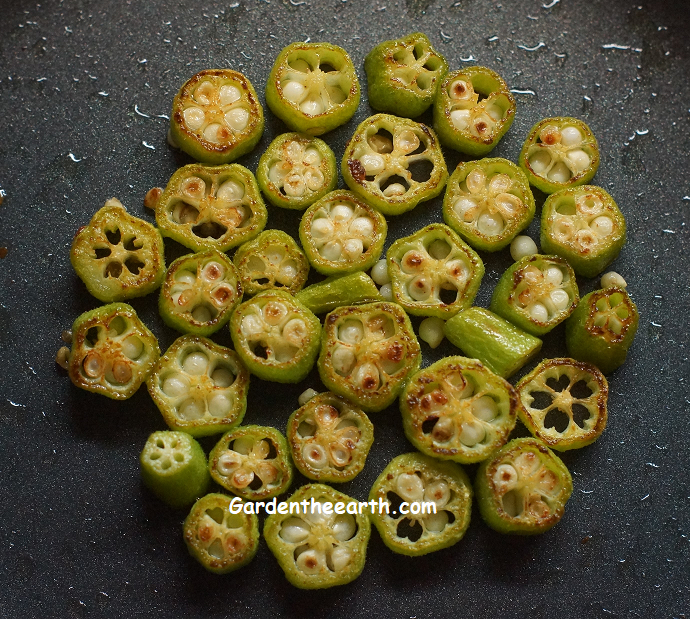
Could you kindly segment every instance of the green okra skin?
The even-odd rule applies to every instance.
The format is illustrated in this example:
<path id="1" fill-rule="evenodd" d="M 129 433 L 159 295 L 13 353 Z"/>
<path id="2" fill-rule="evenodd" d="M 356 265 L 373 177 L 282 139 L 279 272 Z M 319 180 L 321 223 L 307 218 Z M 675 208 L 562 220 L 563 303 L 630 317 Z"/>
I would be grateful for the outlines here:
<path id="1" fill-rule="evenodd" d="M 639 315 L 635 304 L 623 288 L 612 287 L 594 291 L 584 297 L 566 323 L 566 344 L 569 354 L 576 359 L 593 364 L 605 374 L 610 374 L 624 363 L 629 349 L 632 344 L 638 327 Z"/>
<path id="2" fill-rule="evenodd" d="M 75 235 L 70 252 L 70 261 L 77 274 L 92 295 L 101 301 L 107 303 L 143 296 L 156 290 L 162 283 L 165 273 L 165 265 L 163 240 L 159 231 L 149 223 L 129 214 L 119 200 L 111 198 L 96 212 L 87 226 L 81 228 Z"/>
<path id="3" fill-rule="evenodd" d="M 286 133 L 276 137 L 261 157 L 256 174 L 258 183 L 264 195 L 276 207 L 301 210 L 309 206 L 337 187 L 337 167 L 334 153 L 323 140 L 300 133 Z"/>
<path id="4" fill-rule="evenodd" d="M 488 310 L 472 306 L 445 322 L 444 333 L 450 342 L 459 348 L 469 357 L 477 359 L 492 371 L 503 378 L 508 378 L 530 361 L 538 354 L 542 346 L 541 340 L 525 332 Z"/>
<path id="5" fill-rule="evenodd" d="M 264 128 L 263 110 L 252 84 L 242 73 L 228 69 L 211 69 L 198 72 L 183 85 L 173 100 L 170 123 L 169 141 L 199 162 L 210 164 L 227 164 L 252 151 L 260 139 Z"/>
<path id="6" fill-rule="evenodd" d="M 447 74 L 440 86 L 434 104 L 434 116 L 433 125 L 441 141 L 444 145 L 474 157 L 483 157 L 495 147 L 511 126 L 515 116 L 516 106 L 515 101 L 505 81 L 495 72 L 485 67 L 472 66 Z"/>
<path id="7" fill-rule="evenodd" d="M 199 443 L 187 433 L 173 431 L 158 431 L 150 435 L 140 455 L 140 470 L 143 483 L 159 498 L 173 507 L 184 507 L 190 505 L 206 492 L 210 479 L 206 457 Z"/>
<path id="8" fill-rule="evenodd" d="M 499 532 L 507 534 L 530 535 L 544 533 L 560 521 L 564 513 L 565 506 L 572 493 L 572 477 L 563 462 L 540 440 L 531 437 L 514 439 L 497 451 L 480 465 L 475 480 L 475 492 L 481 515 L 487 525 Z"/>
<path id="9" fill-rule="evenodd" d="M 293 131 L 317 136 L 332 130 L 348 121 L 356 112 L 360 99 L 360 85 L 352 62 L 345 49 L 329 43 L 306 43 L 296 42 L 285 47 L 277 56 L 266 85 L 266 101 L 271 111 Z"/>
<path id="10" fill-rule="evenodd" d="M 435 99 L 439 84 L 447 71 L 448 67 L 446 60 L 433 46 L 425 34 L 416 32 L 396 40 L 384 41 L 372 49 L 365 58 L 364 67 L 367 74 L 369 103 L 375 110 L 413 119 L 428 109 Z"/>
<path id="11" fill-rule="evenodd" d="M 378 477 L 371 489 L 369 498 L 377 503 L 377 509 L 372 511 L 371 519 L 387 547 L 397 553 L 410 556 L 420 556 L 452 546 L 461 540 L 468 528 L 471 514 L 472 488 L 469 478 L 459 465 L 452 462 L 444 462 L 420 453 L 407 453 L 394 458 Z M 378 509 L 380 503 L 389 503 L 389 511 Z M 414 515 L 415 503 L 420 509 Z"/>
<path id="12" fill-rule="evenodd" d="M 560 190 L 550 195 L 543 205 L 541 223 L 541 248 L 544 253 L 560 255 L 567 260 L 577 274 L 587 277 L 593 277 L 602 272 L 617 256 L 625 243 L 626 235 L 626 224 L 625 219 L 613 198 L 602 188 L 590 185 L 585 185 Z"/>
<path id="13" fill-rule="evenodd" d="M 358 271 L 347 275 L 330 277 L 323 281 L 304 288 L 295 295 L 297 299 L 316 315 L 329 312 L 339 307 L 350 305 L 357 305 L 385 300 L 381 296 L 377 287 L 369 275 L 362 271 Z"/>

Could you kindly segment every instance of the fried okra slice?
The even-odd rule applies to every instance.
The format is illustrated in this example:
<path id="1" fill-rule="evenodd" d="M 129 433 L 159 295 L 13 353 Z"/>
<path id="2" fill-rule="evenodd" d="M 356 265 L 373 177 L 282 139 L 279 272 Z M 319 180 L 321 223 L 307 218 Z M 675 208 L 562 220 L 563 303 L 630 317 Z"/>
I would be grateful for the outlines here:
<path id="1" fill-rule="evenodd" d="M 500 533 L 530 535 L 543 533 L 559 522 L 563 515 L 565 506 L 572 493 L 572 477 L 563 462 L 540 440 L 531 437 L 512 440 L 480 465 L 475 479 L 475 490 L 481 514 L 486 524 Z"/>
<path id="2" fill-rule="evenodd" d="M 412 118 L 419 116 L 430 107 L 436 96 L 439 84 L 448 69 L 446 59 L 433 47 L 425 34 L 417 32 L 396 40 L 385 41 L 373 48 L 365 58 L 364 65 L 367 75 L 369 104 L 376 110 L 393 114 L 397 116 Z"/>
<path id="3" fill-rule="evenodd" d="M 190 555 L 200 563 L 206 570 L 218 574 L 226 574 L 246 565 L 253 559 L 258 549 L 259 541 L 258 516 L 253 513 L 247 514 L 242 510 L 232 506 L 230 497 L 219 493 L 211 493 L 197 500 L 183 524 L 183 537 Z"/>
<path id="4" fill-rule="evenodd" d="M 266 87 L 266 101 L 271 111 L 285 123 L 291 130 L 317 136 L 332 130 L 348 121 L 356 112 L 360 99 L 360 87 L 352 61 L 344 49 L 328 43 L 306 43 L 296 42 L 284 48 L 278 55 L 269 76 Z"/>
<path id="5" fill-rule="evenodd" d="M 118 400 L 125 400 L 132 396 L 151 373 L 159 358 L 160 354 L 157 340 L 153 334 L 141 321 L 132 307 L 123 303 L 112 303 L 84 313 L 75 320 L 72 329 L 72 346 L 68 363 L 68 372 L 71 380 L 77 387 Z"/>
<path id="6" fill-rule="evenodd" d="M 288 443 L 293 461 L 298 470 L 307 478 L 317 481 L 335 483 L 350 481 L 360 473 L 364 466 L 366 458 L 373 441 L 373 425 L 364 412 L 355 407 L 342 397 L 327 392 L 316 395 L 291 415 L 288 421 L 287 432 Z"/>
<path id="7" fill-rule="evenodd" d="M 452 462 L 442 462 L 421 453 L 407 453 L 394 458 L 374 482 L 369 498 L 378 504 L 388 503 L 388 509 L 373 509 L 371 518 L 386 546 L 395 552 L 410 556 L 419 556 L 452 546 L 462 539 L 469 525 L 471 513 L 472 487 L 469 479 L 460 466 Z"/>
<path id="8" fill-rule="evenodd" d="M 119 200 L 111 198 L 96 212 L 87 226 L 80 228 L 74 238 L 70 253 L 70 260 L 75 271 L 93 296 L 106 303 L 143 296 L 152 292 L 160 286 L 165 274 L 165 262 L 163 250 L 163 240 L 159 231 L 149 223 L 129 214 Z"/>
<path id="9" fill-rule="evenodd" d="M 275 206 L 290 209 L 304 209 L 337 187 L 337 167 L 334 153 L 325 142 L 315 137 L 297 133 L 286 133 L 278 136 L 270 145 L 259 161 L 257 172 L 257 181 L 266 198 Z"/>
<path id="10" fill-rule="evenodd" d="M 535 254 L 522 258 L 506 270 L 498 282 L 491 299 L 490 309 L 523 330 L 536 336 L 544 335 L 572 314 L 579 301 L 579 294 L 575 274 L 565 259 L 555 256 Z"/>
<path id="11" fill-rule="evenodd" d="M 307 281 L 309 270 L 309 264 L 306 257 L 291 236 L 279 230 L 268 230 L 263 232 L 257 237 L 241 246 L 237 251 L 233 260 L 239 274 L 245 294 L 251 296 L 266 290 L 281 289 L 294 294 L 302 288 Z"/>
<path id="12" fill-rule="evenodd" d="M 515 116 L 516 106 L 515 101 L 505 81 L 497 73 L 485 67 L 472 66 L 447 74 L 440 86 L 434 105 L 434 116 L 433 125 L 442 143 L 446 146 L 474 157 L 483 157 L 495 147 L 511 126 Z"/>
<path id="13" fill-rule="evenodd" d="M 369 517 L 365 509 L 363 514 L 358 501 L 323 484 L 310 484 L 300 487 L 287 501 L 287 513 L 281 511 L 266 518 L 263 534 L 269 548 L 276 558 L 287 579 L 293 586 L 303 589 L 319 589 L 346 584 L 357 578 L 363 571 L 371 528 Z"/>
<path id="14" fill-rule="evenodd" d="M 250 300 L 243 303 L 235 310 L 230 322 L 230 329 L 233 342 L 238 354 L 250 371 L 263 380 L 285 383 L 294 383 L 302 381 L 312 368 L 320 348 L 321 325 L 317 317 L 289 293 L 281 290 L 261 292 Z"/>
<path id="15" fill-rule="evenodd" d="M 474 359 L 456 356 L 443 359 L 420 371 L 411 378 L 400 396 L 400 407 L 406 436 L 417 449 L 430 456 L 446 460 L 451 460 L 464 464 L 476 463 L 487 458 L 491 452 L 505 444 L 516 422 L 519 407 L 517 393 L 509 383 Z"/>
<path id="16" fill-rule="evenodd" d="M 445 185 L 448 175 L 442 152 L 435 134 L 428 126 L 410 120 L 386 114 L 378 114 L 367 119 L 360 124 L 346 147 L 341 166 L 342 175 L 349 188 L 362 199 L 385 215 L 397 215 L 413 209 L 418 203 L 429 200 L 439 195 Z"/>
<path id="17" fill-rule="evenodd" d="M 405 308 L 410 314 L 447 318 L 472 305 L 485 271 L 481 258 L 446 225 L 437 223 L 429 225 L 410 236 L 397 240 L 387 251 L 387 262 L 394 300 Z"/>
<path id="18" fill-rule="evenodd" d="M 315 314 L 330 312 L 340 306 L 353 305 L 382 301 L 384 300 L 372 278 L 362 271 L 358 271 L 354 273 L 341 276 L 334 276 L 305 288 L 296 294 L 296 298 Z"/>
<path id="19" fill-rule="evenodd" d="M 610 287 L 605 289 L 593 291 L 584 297 L 566 323 L 566 344 L 569 354 L 577 360 L 592 363 L 606 375 L 623 365 L 638 328 L 639 316 L 636 306 L 626 291 L 619 287 Z"/>
<path id="20" fill-rule="evenodd" d="M 320 357 L 317 365 L 322 382 L 331 391 L 346 398 L 368 412 L 378 412 L 393 403 L 410 375 L 417 371 L 421 362 L 421 350 L 407 315 L 401 307 L 394 303 L 381 302 L 356 306 L 341 307 L 328 314 L 325 320 Z"/>
<path id="21" fill-rule="evenodd" d="M 207 166 L 199 164 L 190 164 L 179 169 L 173 174 L 156 206 L 156 221 L 163 235 L 170 238 L 195 251 L 211 248 L 224 252 L 257 236 L 266 225 L 267 211 L 260 194 L 255 178 L 249 170 L 238 164 L 218 166 Z"/>
<path id="22" fill-rule="evenodd" d="M 449 179 L 443 203 L 443 211 L 444 221 L 475 249 L 486 251 L 495 251 L 505 248 L 523 230 L 531 223 L 535 212 L 535 202 L 526 177 L 522 170 L 510 161 L 499 158 L 489 158 L 459 164 Z"/>
<path id="23" fill-rule="evenodd" d="M 299 234 L 301 243 L 310 262 L 315 269 L 325 275 L 344 274 L 371 268 L 378 260 L 383 248 L 387 231 L 387 224 L 383 216 L 353 193 L 348 191 L 337 190 L 328 194 L 305 211 L 300 223 Z"/>
<path id="24" fill-rule="evenodd" d="M 177 339 L 161 358 L 147 382 L 150 396 L 158 407 L 166 423 L 171 429 L 184 431 L 196 437 L 218 434 L 238 425 L 243 419 L 246 409 L 249 374 L 236 353 L 205 338 L 194 335 L 186 335 Z"/>
<path id="25" fill-rule="evenodd" d="M 242 73 L 228 69 L 211 69 L 199 72 L 186 82 L 174 98 L 170 120 L 169 141 L 175 146 L 180 148 L 197 161 L 209 164 L 227 164 L 252 151 L 260 139 L 264 128 L 263 110 L 252 84 Z"/>
<path id="26" fill-rule="evenodd" d="M 543 206 L 542 211 L 540 244 L 543 252 L 558 255 L 566 258 L 577 274 L 587 277 L 594 277 L 605 269 L 617 256 L 625 243 L 626 233 L 626 225 L 624 217 L 612 197 L 604 189 L 590 185 L 586 185 L 561 190 L 549 196 Z"/>

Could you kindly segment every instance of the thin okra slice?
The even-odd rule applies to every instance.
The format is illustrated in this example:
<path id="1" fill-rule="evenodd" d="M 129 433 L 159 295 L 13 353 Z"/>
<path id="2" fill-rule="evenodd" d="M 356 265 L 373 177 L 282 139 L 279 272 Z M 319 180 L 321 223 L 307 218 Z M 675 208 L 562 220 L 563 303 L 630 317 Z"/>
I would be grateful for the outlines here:
<path id="1" fill-rule="evenodd" d="M 360 87 L 352 61 L 344 49 L 328 43 L 306 43 L 296 42 L 284 48 L 278 55 L 269 76 L 266 87 L 266 101 L 271 111 L 283 121 L 291 130 L 317 136 L 329 131 L 347 122 L 356 112 L 360 99 Z"/>
<path id="2" fill-rule="evenodd" d="M 199 72 L 183 84 L 173 101 L 170 123 L 169 142 L 180 148 L 197 161 L 209 164 L 227 164 L 252 151 L 260 139 L 264 128 L 263 110 L 253 86 L 243 74 L 229 69 L 212 69 Z"/>
<path id="3" fill-rule="evenodd" d="M 594 277 L 605 269 L 617 256 L 625 243 L 626 233 L 626 225 L 624 217 L 612 197 L 604 189 L 590 185 L 586 185 L 561 190 L 549 196 L 543 206 L 541 224 L 541 248 L 543 252 L 558 255 L 566 258 L 577 274 L 587 277 Z"/>
<path id="4" fill-rule="evenodd" d="M 166 423 L 171 429 L 184 431 L 196 437 L 218 434 L 236 426 L 242 421 L 246 410 L 249 374 L 236 353 L 205 338 L 193 335 L 186 335 L 177 339 L 161 358 L 147 382 L 148 389 L 152 399 L 158 407 Z"/>
<path id="5" fill-rule="evenodd" d="M 171 178 L 156 205 L 156 221 L 163 235 L 170 238 L 195 251 L 211 248 L 224 252 L 257 236 L 265 227 L 268 215 L 253 174 L 249 170 L 238 164 L 218 166 L 207 166 L 199 164 L 190 164 L 177 170 Z"/>
<path id="6" fill-rule="evenodd" d="M 387 262 L 394 300 L 405 308 L 410 314 L 448 318 L 471 305 L 478 291 L 484 272 L 484 266 L 480 257 L 448 226 L 439 223 L 429 225 L 410 236 L 397 240 L 387 251 Z"/>
<path id="7" fill-rule="evenodd" d="M 341 306 L 354 305 L 382 301 L 384 300 L 372 278 L 361 270 L 347 275 L 330 277 L 323 281 L 305 288 L 296 294 L 296 298 L 315 314 L 327 313 Z"/>
<path id="8" fill-rule="evenodd" d="M 428 126 L 410 120 L 386 114 L 378 114 L 367 119 L 361 123 L 348 143 L 342 160 L 341 171 L 344 179 L 349 188 L 362 199 L 385 215 L 397 215 L 413 209 L 420 202 L 429 200 L 439 195 L 445 185 L 448 175 L 442 152 L 435 134 Z"/>
<path id="9" fill-rule="evenodd" d="M 521 405 L 518 411 L 520 419 L 535 437 L 539 438 L 552 449 L 563 451 L 583 447 L 592 443 L 602 434 L 607 422 L 608 383 L 603 374 L 593 365 L 567 358 L 545 359 L 529 374 L 522 379 L 516 387 Z"/>
<path id="10" fill-rule="evenodd" d="M 475 490 L 481 515 L 487 524 L 500 533 L 530 535 L 543 533 L 559 522 L 564 513 L 565 506 L 572 493 L 572 477 L 563 462 L 540 440 L 530 437 L 514 439 L 497 451 L 480 465 L 475 480 Z"/>
<path id="11" fill-rule="evenodd" d="M 505 81 L 495 72 L 485 67 L 472 66 L 447 74 L 440 86 L 434 105 L 434 116 L 433 125 L 442 143 L 446 146 L 474 157 L 483 157 L 495 147 L 511 126 L 515 116 L 516 106 L 515 101 Z"/>
<path id="12" fill-rule="evenodd" d="M 111 198 L 96 212 L 87 226 L 80 228 L 74 238 L 70 253 L 70 260 L 77 274 L 92 295 L 101 301 L 108 303 L 143 296 L 152 292 L 160 286 L 165 274 L 165 266 L 163 240 L 159 231 L 148 222 L 130 215 L 117 198 Z"/>
<path id="13" fill-rule="evenodd" d="M 367 75 L 369 104 L 376 110 L 393 114 L 398 116 L 412 118 L 419 116 L 433 103 L 440 83 L 448 69 L 446 59 L 433 47 L 425 34 L 416 32 L 396 40 L 384 41 L 372 49 L 365 58 L 364 65 Z"/>
<path id="14" fill-rule="evenodd" d="M 377 478 L 368 497 L 377 504 L 377 509 L 372 511 L 371 518 L 386 546 L 394 552 L 410 556 L 420 556 L 452 546 L 462 539 L 469 525 L 471 513 L 472 487 L 469 479 L 460 466 L 452 462 L 443 462 L 419 453 L 407 453 L 394 458 Z M 379 504 L 388 502 L 388 512 L 384 509 L 378 509 Z"/>

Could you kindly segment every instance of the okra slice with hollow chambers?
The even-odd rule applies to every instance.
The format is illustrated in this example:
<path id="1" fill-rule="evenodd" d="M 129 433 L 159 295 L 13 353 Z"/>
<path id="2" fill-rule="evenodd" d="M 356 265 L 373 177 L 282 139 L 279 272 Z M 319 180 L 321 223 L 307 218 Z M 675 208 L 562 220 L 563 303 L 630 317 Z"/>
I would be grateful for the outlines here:
<path id="1" fill-rule="evenodd" d="M 341 307 L 328 314 L 323 328 L 321 351 L 317 366 L 322 382 L 331 391 L 346 398 L 368 412 L 378 412 L 393 403 L 410 375 L 418 370 L 421 362 L 421 351 L 407 314 L 398 304 L 384 302 L 361 305 Z"/>
<path id="2" fill-rule="evenodd" d="M 437 137 L 429 127 L 411 120 L 386 114 L 378 114 L 367 119 L 360 124 L 346 147 L 341 166 L 342 175 L 349 188 L 362 199 L 385 215 L 397 215 L 415 208 L 418 203 L 429 200 L 440 194 L 449 175 Z"/>
<path id="3" fill-rule="evenodd" d="M 118 400 L 128 399 L 136 392 L 152 371 L 161 355 L 156 337 L 141 321 L 132 307 L 123 303 L 112 303 L 84 313 L 75 320 L 72 329 L 72 346 L 68 363 L 68 372 L 71 380 L 77 387 Z"/>
<path id="4" fill-rule="evenodd" d="M 419 556 L 452 546 L 462 539 L 469 525 L 471 513 L 472 487 L 469 479 L 461 467 L 453 462 L 442 462 L 421 453 L 407 453 L 394 458 L 377 478 L 370 492 L 369 498 L 377 503 L 377 510 L 372 510 L 371 518 L 386 546 L 395 552 L 410 556 Z M 389 506 L 387 511 L 378 507 L 387 502 Z"/>
<path id="5" fill-rule="evenodd" d="M 334 275 L 369 269 L 377 262 L 382 251 L 387 232 L 387 224 L 384 216 L 350 191 L 337 190 L 328 194 L 306 210 L 300 222 L 299 233 L 301 243 L 310 262 L 315 269 L 325 275 Z"/>
<path id="6" fill-rule="evenodd" d="M 433 46 L 425 34 L 416 32 L 396 40 L 384 41 L 372 49 L 365 58 L 364 65 L 367 75 L 369 104 L 376 110 L 404 117 L 413 118 L 422 114 L 434 101 L 440 83 L 448 69 L 446 60 Z"/>
<path id="7" fill-rule="evenodd" d="M 483 160 L 460 163 L 449 179 L 443 202 L 443 214 L 445 222 L 475 249 L 486 251 L 495 251 L 505 248 L 523 230 L 531 223 L 535 213 L 535 202 L 526 177 L 521 169 L 510 161 L 500 158 L 488 158 Z"/>
<path id="8" fill-rule="evenodd" d="M 553 256 L 536 254 L 523 257 L 505 271 L 495 288 L 491 299 L 490 310 L 524 330 L 536 336 L 544 335 L 572 314 L 579 301 L 579 294 L 575 274 L 566 260 L 558 256 Z"/>
<path id="9" fill-rule="evenodd" d="M 207 166 L 199 164 L 190 164 L 177 170 L 171 178 L 155 207 L 157 223 L 163 235 L 170 238 L 195 251 L 211 248 L 224 252 L 257 236 L 265 227 L 268 215 L 253 174 L 249 170 L 238 164 L 218 166 Z"/>
<path id="10" fill-rule="evenodd" d="M 337 186 L 337 167 L 334 153 L 325 142 L 315 137 L 297 133 L 286 133 L 276 137 L 261 157 L 257 170 L 257 181 L 266 198 L 275 206 L 290 209 L 303 209 L 311 205 Z"/>
<path id="11" fill-rule="evenodd" d="M 334 276 L 305 288 L 296 294 L 296 298 L 315 314 L 327 313 L 341 306 L 354 305 L 382 301 L 384 300 L 371 277 L 362 271 L 340 276 Z"/>
<path id="12" fill-rule="evenodd" d="M 588 183 L 595 175 L 600 159 L 597 141 L 590 128 L 581 120 L 569 117 L 556 117 L 542 120 L 532 128 L 522 148 L 519 158 L 519 165 L 525 172 L 531 184 L 544 193 L 550 194 L 563 189 Z"/>
<path id="13" fill-rule="evenodd" d="M 607 422 L 608 383 L 603 374 L 593 365 L 567 358 L 545 359 L 531 372 L 520 381 L 516 387 L 521 405 L 518 412 L 520 419 L 533 435 L 555 450 L 562 451 L 583 447 L 592 443 L 602 434 Z"/>
<path id="14" fill-rule="evenodd" d="M 563 462 L 540 440 L 530 437 L 514 439 L 497 451 L 480 465 L 475 480 L 475 490 L 480 512 L 487 525 L 501 533 L 527 535 L 540 534 L 550 529 L 561 520 L 566 504 L 572 493 L 572 477 Z"/>
<path id="15" fill-rule="evenodd" d="M 617 256 L 625 243 L 626 233 L 626 223 L 623 215 L 613 199 L 604 189 L 590 185 L 585 185 L 561 190 L 549 196 L 543 206 L 542 211 L 540 244 L 543 252 L 558 255 L 566 258 L 577 274 L 587 277 L 594 277 L 606 268 Z"/>
<path id="16" fill-rule="evenodd" d="M 352 61 L 345 50 L 329 43 L 308 43 L 296 42 L 285 47 L 278 55 L 269 76 L 266 87 L 266 101 L 271 111 L 283 121 L 291 130 L 316 136 L 332 130 L 348 121 L 356 112 L 360 99 L 360 87 Z"/>
<path id="17" fill-rule="evenodd" d="M 92 295 L 101 301 L 108 303 L 146 295 L 152 292 L 160 286 L 165 274 L 165 266 L 163 240 L 159 231 L 148 222 L 130 215 L 117 198 L 111 198 L 96 212 L 87 226 L 80 228 L 74 238 L 70 253 L 70 260 L 77 274 Z"/>
<path id="18" fill-rule="evenodd" d="M 168 426 L 172 429 L 186 432 L 195 437 L 219 434 L 241 423 L 246 409 L 249 374 L 235 352 L 205 338 L 193 335 L 186 335 L 177 339 L 161 358 L 147 382 L 149 392 Z"/>
<path id="19" fill-rule="evenodd" d="M 182 86 L 173 101 L 170 123 L 169 140 L 172 145 L 180 148 L 197 161 L 210 164 L 222 164 L 229 163 L 252 150 L 260 140 L 264 127 L 263 109 L 252 85 L 242 73 L 228 69 L 211 69 L 198 72 Z"/>
<path id="20" fill-rule="evenodd" d="M 495 72 L 483 66 L 472 66 L 447 74 L 440 86 L 434 105 L 434 116 L 433 125 L 442 143 L 446 146 L 474 157 L 483 157 L 495 147 L 511 126 L 515 116 L 516 106 L 515 101 L 505 81 Z"/>
<path id="21" fill-rule="evenodd" d="M 410 314 L 448 318 L 471 305 L 478 291 L 484 272 L 484 266 L 480 257 L 450 228 L 443 224 L 438 223 L 429 225 L 408 237 L 398 239 L 387 251 L 387 262 L 394 300 L 405 308 Z"/>
<path id="22" fill-rule="evenodd" d="M 239 274 L 245 295 L 251 296 L 266 290 L 281 289 L 294 294 L 302 288 L 307 281 L 309 270 L 309 264 L 306 257 L 291 236 L 280 230 L 266 230 L 254 239 L 242 245 L 236 252 L 233 260 Z"/>

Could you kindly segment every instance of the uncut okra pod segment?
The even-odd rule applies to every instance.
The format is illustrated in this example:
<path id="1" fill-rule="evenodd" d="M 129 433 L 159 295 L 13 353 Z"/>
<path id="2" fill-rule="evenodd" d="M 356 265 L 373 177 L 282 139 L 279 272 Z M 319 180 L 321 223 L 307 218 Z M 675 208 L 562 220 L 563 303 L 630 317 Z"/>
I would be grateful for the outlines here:
<path id="1" fill-rule="evenodd" d="M 295 295 L 297 299 L 315 314 L 330 312 L 340 306 L 353 305 L 382 301 L 384 300 L 372 278 L 361 270 L 347 275 L 330 277 L 323 281 L 306 287 Z"/>

